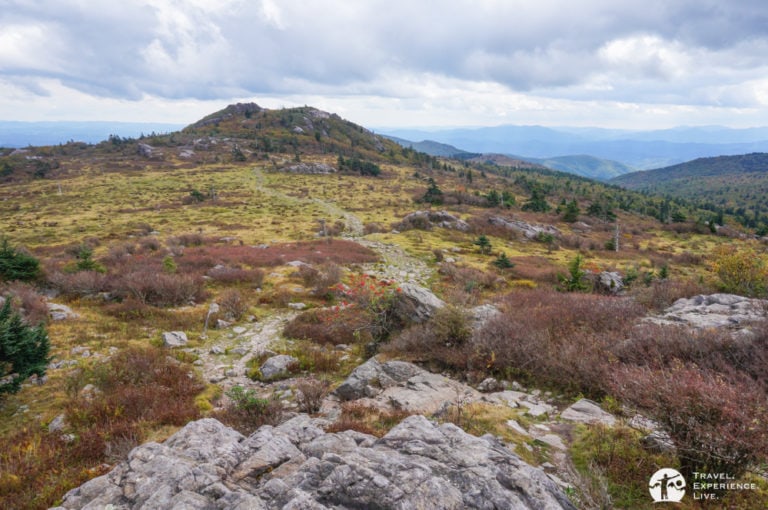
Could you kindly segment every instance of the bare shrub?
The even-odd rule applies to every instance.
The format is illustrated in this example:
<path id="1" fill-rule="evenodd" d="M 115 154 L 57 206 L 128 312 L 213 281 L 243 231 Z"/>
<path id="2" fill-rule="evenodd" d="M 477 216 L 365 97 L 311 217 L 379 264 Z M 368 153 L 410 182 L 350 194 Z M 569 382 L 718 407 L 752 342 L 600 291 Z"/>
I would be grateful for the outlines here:
<path id="1" fill-rule="evenodd" d="M 472 342 L 476 365 L 548 385 L 559 387 L 567 391 L 580 392 L 598 397 L 606 392 L 609 349 L 616 339 L 627 335 L 635 319 L 645 312 L 630 299 L 575 293 L 561 293 L 550 290 L 515 291 L 504 298 L 503 313 L 491 319 L 473 335 Z"/>
<path id="2" fill-rule="evenodd" d="M 249 283 L 257 287 L 261 286 L 265 277 L 265 272 L 260 269 L 250 269 L 248 270 L 235 267 L 216 266 L 208 271 L 207 275 L 214 280 L 220 283 L 232 284 L 241 283 Z"/>
<path id="3" fill-rule="evenodd" d="M 707 294 L 713 292 L 712 288 L 692 280 L 670 279 L 665 280 L 656 280 L 648 286 L 634 286 L 631 292 L 637 302 L 649 310 L 660 311 L 665 309 L 681 298 L 689 298 L 701 294 Z"/>
<path id="4" fill-rule="evenodd" d="M 19 282 L 14 282 L 0 292 L 6 299 L 10 298 L 14 309 L 19 312 L 26 322 L 31 325 L 35 325 L 48 320 L 48 312 L 46 302 L 43 296 L 38 293 L 31 285 Z"/>
<path id="5" fill-rule="evenodd" d="M 613 391 L 625 401 L 634 405 L 662 424 L 676 445 L 682 471 L 686 476 L 696 472 L 727 473 L 737 477 L 753 464 L 764 462 L 768 456 L 768 399 L 764 391 L 756 388 L 745 378 L 739 378 L 734 374 L 727 378 L 715 372 L 682 363 L 676 363 L 668 368 L 658 369 L 643 367 L 621 366 L 615 371 L 612 381 Z"/>
<path id="6" fill-rule="evenodd" d="M 329 427 L 327 428 L 327 432 L 332 433 L 348 430 L 353 430 L 361 433 L 368 434 L 378 437 L 382 437 L 392 428 L 398 424 L 404 419 L 413 413 L 403 410 L 384 410 L 367 406 L 361 402 L 355 401 L 343 403 L 340 417 Z"/>
<path id="7" fill-rule="evenodd" d="M 160 240 L 153 236 L 149 236 L 145 237 L 142 237 L 138 242 L 140 249 L 146 252 L 155 252 L 161 249 L 161 245 Z"/>
<path id="8" fill-rule="evenodd" d="M 319 412 L 323 400 L 329 391 L 330 383 L 326 380 L 319 380 L 313 377 L 299 379 L 296 383 L 296 401 L 301 412 L 312 414 Z"/>
<path id="9" fill-rule="evenodd" d="M 243 298 L 241 293 L 235 289 L 227 289 L 217 298 L 217 302 L 220 306 L 221 312 L 227 320 L 240 320 L 248 310 L 248 305 Z"/>
<path id="10" fill-rule="evenodd" d="M 311 310 L 303 313 L 288 322 L 282 333 L 289 338 L 306 339 L 318 344 L 325 345 L 348 344 L 370 340 L 367 330 L 371 319 L 364 311 L 356 308 L 347 308 L 335 310 Z"/>
<path id="11" fill-rule="evenodd" d="M 377 233 L 382 233 L 387 231 L 383 224 L 376 222 L 369 222 L 364 225 L 364 234 L 367 235 Z"/>
<path id="12" fill-rule="evenodd" d="M 203 295 L 203 286 L 202 279 L 182 274 L 169 274 L 139 270 L 126 275 L 118 280 L 116 284 L 117 290 L 129 293 L 140 302 L 156 306 L 179 306 L 201 299 Z"/>
<path id="13" fill-rule="evenodd" d="M 110 285 L 110 278 L 106 275 L 97 271 L 80 271 L 73 273 L 64 273 L 56 271 L 49 274 L 48 279 L 49 283 L 55 288 L 67 296 L 84 296 L 93 295 L 108 290 Z"/>
<path id="14" fill-rule="evenodd" d="M 185 233 L 168 239 L 168 244 L 171 246 L 183 246 L 187 247 L 192 246 L 199 246 L 204 245 L 205 241 L 204 237 L 200 234 L 194 233 Z"/>

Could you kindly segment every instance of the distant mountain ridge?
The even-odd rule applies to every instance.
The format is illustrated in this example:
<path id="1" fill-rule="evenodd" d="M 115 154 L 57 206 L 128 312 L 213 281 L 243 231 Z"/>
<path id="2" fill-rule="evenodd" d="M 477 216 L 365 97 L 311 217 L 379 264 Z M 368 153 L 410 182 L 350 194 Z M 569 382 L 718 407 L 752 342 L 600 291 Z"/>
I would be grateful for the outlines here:
<path id="1" fill-rule="evenodd" d="M 493 127 L 431 130 L 399 129 L 379 130 L 385 134 L 411 140 L 428 139 L 462 148 L 466 151 L 482 153 L 497 153 L 523 155 L 527 158 L 548 159 L 564 156 L 588 155 L 601 159 L 615 161 L 634 169 L 653 169 L 680 163 L 698 158 L 759 152 L 768 152 L 768 128 L 733 129 L 719 126 L 687 127 L 648 131 L 633 131 L 596 128 L 558 127 L 505 125 Z"/>
<path id="2" fill-rule="evenodd" d="M 83 121 L 52 121 L 40 122 L 0 121 L 0 147 L 13 148 L 18 148 L 30 146 L 41 146 L 56 145 L 72 141 L 91 143 L 97 143 L 107 139 L 110 134 L 128 138 L 136 138 L 144 134 L 173 132 L 182 128 L 183 124 L 139 122 Z"/>
<path id="3" fill-rule="evenodd" d="M 702 158 L 672 166 L 622 175 L 608 182 L 631 190 L 648 192 L 670 196 L 709 202 L 718 207 L 750 210 L 760 212 L 768 212 L 768 153 L 753 153 L 741 155 Z"/>

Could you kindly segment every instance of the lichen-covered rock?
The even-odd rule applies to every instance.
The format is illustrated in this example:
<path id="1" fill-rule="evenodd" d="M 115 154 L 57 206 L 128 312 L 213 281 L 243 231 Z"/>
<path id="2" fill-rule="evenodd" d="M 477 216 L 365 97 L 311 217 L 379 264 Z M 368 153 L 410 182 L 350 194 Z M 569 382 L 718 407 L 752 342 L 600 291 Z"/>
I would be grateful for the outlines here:
<path id="1" fill-rule="evenodd" d="M 599 423 L 604 425 L 613 426 L 616 421 L 615 417 L 601 408 L 598 404 L 588 399 L 581 399 L 564 410 L 561 414 L 561 418 L 570 421 L 593 424 Z"/>
<path id="2" fill-rule="evenodd" d="M 162 334 L 163 346 L 171 348 L 187 346 L 188 340 L 187 335 L 182 331 L 173 331 L 169 332 L 165 332 Z"/>
<path id="3" fill-rule="evenodd" d="M 465 232 L 470 228 L 469 224 L 463 220 L 445 211 L 416 211 L 405 216 L 401 222 L 393 227 L 400 231 L 405 231 L 413 229 L 425 230 L 429 230 L 435 227 L 457 230 Z"/>
<path id="4" fill-rule="evenodd" d="M 521 235 L 526 239 L 530 240 L 537 239 L 541 234 L 550 235 L 557 238 L 561 237 L 561 232 L 555 227 L 551 225 L 539 225 L 531 224 L 520 220 L 516 220 L 494 216 L 487 220 L 492 225 L 501 227 Z"/>
<path id="5" fill-rule="evenodd" d="M 767 301 L 730 294 L 697 295 L 691 298 L 681 298 L 659 316 L 646 318 L 646 321 L 662 325 L 683 325 L 698 329 L 721 328 L 743 328 L 751 323 L 765 318 Z"/>
<path id="6" fill-rule="evenodd" d="M 351 431 L 328 434 L 320 430 L 321 421 L 301 415 L 277 427 L 264 426 L 247 439 L 211 418 L 192 422 L 163 444 L 149 443 L 134 449 L 126 460 L 109 473 L 70 491 L 64 498 L 60 510 L 107 508 L 141 510 L 164 508 L 221 509 L 264 509 L 439 508 L 444 509 L 503 508 L 552 510 L 575 509 L 560 488 L 542 471 L 527 464 L 498 440 L 490 435 L 474 437 L 452 424 L 436 425 L 422 416 L 412 416 L 404 420 L 381 439 Z"/>
<path id="7" fill-rule="evenodd" d="M 406 283 L 401 285 L 395 304 L 395 313 L 401 320 L 407 323 L 423 323 L 433 316 L 435 312 L 445 306 L 445 302 L 440 299 L 427 289 L 415 284 Z"/>
<path id="8" fill-rule="evenodd" d="M 261 365 L 260 370 L 262 379 L 268 380 L 288 374 L 290 367 L 300 361 L 296 358 L 289 355 L 277 355 L 269 358 Z"/>

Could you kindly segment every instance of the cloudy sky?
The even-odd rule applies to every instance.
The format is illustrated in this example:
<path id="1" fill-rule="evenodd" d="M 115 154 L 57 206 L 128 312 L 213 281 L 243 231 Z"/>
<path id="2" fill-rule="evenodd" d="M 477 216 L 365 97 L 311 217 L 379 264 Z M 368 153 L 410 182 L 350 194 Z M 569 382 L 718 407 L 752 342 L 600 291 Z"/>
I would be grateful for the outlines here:
<path id="1" fill-rule="evenodd" d="M 768 2 L 762 0 L 87 0 L 0 0 L 0 120 L 113 120 L 188 123 L 235 101 L 253 101 L 267 107 L 312 105 L 370 127 L 529 124 L 645 128 L 716 124 L 738 127 L 768 125 Z"/>

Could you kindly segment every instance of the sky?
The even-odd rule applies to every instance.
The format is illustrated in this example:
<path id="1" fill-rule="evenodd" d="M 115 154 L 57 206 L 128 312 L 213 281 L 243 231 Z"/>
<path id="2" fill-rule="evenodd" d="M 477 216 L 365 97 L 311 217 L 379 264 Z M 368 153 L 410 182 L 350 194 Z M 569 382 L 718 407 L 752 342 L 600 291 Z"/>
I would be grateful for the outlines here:
<path id="1" fill-rule="evenodd" d="M 131 0 L 0 0 L 0 121 L 99 120 L 188 124 L 233 102 L 255 102 L 266 108 L 311 105 L 372 128 L 519 125 L 582 126 L 635 129 L 658 129 L 681 125 L 768 126 L 768 2 L 761 0 Z"/>

